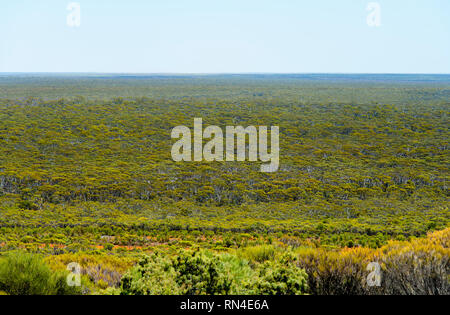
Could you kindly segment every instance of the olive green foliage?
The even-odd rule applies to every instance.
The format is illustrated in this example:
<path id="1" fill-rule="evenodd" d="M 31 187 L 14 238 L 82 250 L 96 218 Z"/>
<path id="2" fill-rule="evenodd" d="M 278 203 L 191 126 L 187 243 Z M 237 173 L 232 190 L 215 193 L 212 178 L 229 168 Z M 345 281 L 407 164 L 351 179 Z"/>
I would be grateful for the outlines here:
<path id="1" fill-rule="evenodd" d="M 254 232 L 261 234 L 283 231 L 303 238 L 317 237 L 326 245 L 379 247 L 391 239 L 407 239 L 412 236 L 425 236 L 428 231 L 446 228 L 449 220 L 447 201 L 448 189 L 448 110 L 449 82 L 435 79 L 435 84 L 397 82 L 387 77 L 378 82 L 339 81 L 335 78 L 321 83 L 300 77 L 220 77 L 206 78 L 110 78 L 40 78 L 0 79 L 0 86 L 4 92 L 0 98 L 0 226 L 0 244 L 34 247 L 33 243 L 86 244 L 108 233 L 101 228 L 106 225 L 115 236 L 114 243 L 102 245 L 110 249 L 115 245 L 143 245 L 139 234 L 155 229 L 162 233 L 168 230 L 226 231 L 243 233 Z M 274 174 L 260 173 L 259 163 L 226 162 L 220 163 L 176 163 L 170 158 L 171 128 L 180 125 L 193 126 L 193 117 L 203 117 L 204 126 L 280 125 L 280 170 Z M 99 99 L 95 95 L 101 96 L 106 91 L 112 96 Z M 115 89 L 125 94 L 113 98 Z M 56 91 L 67 98 L 54 98 Z M 46 84 L 56 88 L 49 91 Z"/>
<path id="2" fill-rule="evenodd" d="M 52 270 L 64 270 L 69 262 L 78 261 L 82 267 L 82 276 L 96 288 L 91 293 L 158 294 L 258 294 L 373 294 L 378 293 L 413 294 L 442 294 L 448 292 L 448 245 L 429 243 L 427 233 L 448 228 L 450 220 L 448 205 L 449 119 L 450 80 L 448 76 L 382 75 L 272 75 L 156 76 L 86 76 L 0 75 L 0 253 L 21 249 L 42 254 Z M 260 162 L 174 162 L 170 157 L 172 128 L 181 125 L 192 127 L 194 117 L 202 117 L 204 126 L 280 126 L 280 169 L 274 173 L 260 173 Z M 364 283 L 368 261 L 380 261 L 385 275 L 382 289 L 367 288 Z M 17 269 L 2 275 L 20 283 L 21 273 Z M 132 269 L 142 253 L 161 252 L 150 256 Z M 44 267 L 33 267 L 40 275 L 47 274 Z M 49 293 L 57 289 L 32 289 Z"/>
<path id="3" fill-rule="evenodd" d="M 197 251 L 182 251 L 176 255 L 171 257 L 154 254 L 150 256 L 146 256 L 122 278 L 121 289 L 121 294 L 169 294 L 198 295 L 207 294 L 211 295 L 230 294 L 304 294 L 307 290 L 307 276 L 305 272 L 297 267 L 290 261 L 285 260 L 281 262 L 267 262 L 251 267 L 246 261 L 227 254 L 216 254 L 198 249 Z"/>
<path id="4" fill-rule="evenodd" d="M 54 272 L 43 262 L 42 258 L 36 255 L 20 252 L 12 252 L 0 258 L 0 290 L 12 295 L 62 295 L 81 294 L 80 288 L 68 286 L 66 282 L 66 273 L 62 272 Z"/>
<path id="5" fill-rule="evenodd" d="M 195 252 L 182 252 L 178 255 L 174 257 L 163 257 L 159 254 L 144 257 L 131 271 L 122 278 L 121 288 L 123 294 L 187 294 L 191 295 L 208 294 L 229 294 L 233 280 L 219 270 L 224 268 L 219 256 L 210 254 L 208 255 L 202 251 Z"/>
<path id="6" fill-rule="evenodd" d="M 273 260 L 277 253 L 277 251 L 276 247 L 268 245 L 262 245 L 258 246 L 252 246 L 246 247 L 239 251 L 239 255 L 247 259 L 247 260 L 262 263 L 269 260 Z"/>
<path id="7" fill-rule="evenodd" d="M 294 295 L 303 294 L 308 291 L 307 273 L 302 269 L 298 268 L 294 263 L 297 259 L 293 258 L 289 259 L 290 254 L 288 254 L 274 261 L 267 261 L 258 267 L 259 271 L 259 278 L 256 279 L 254 285 L 254 294 L 273 295 Z"/>
<path id="8" fill-rule="evenodd" d="M 155 254 L 150 256 L 145 256 L 139 261 L 137 265 L 125 274 L 122 278 L 120 286 L 121 286 L 121 294 L 128 295 L 176 295 L 182 293 L 176 281 L 176 273 L 171 260 L 158 254 Z"/>
<path id="9" fill-rule="evenodd" d="M 173 262 L 173 266 L 177 273 L 177 281 L 181 288 L 181 293 L 190 295 L 207 294 L 226 294 L 230 293 L 232 280 L 225 275 L 220 273 L 221 258 L 216 255 L 207 255 L 202 251 L 198 251 L 193 253 L 185 252 L 179 254 Z"/>

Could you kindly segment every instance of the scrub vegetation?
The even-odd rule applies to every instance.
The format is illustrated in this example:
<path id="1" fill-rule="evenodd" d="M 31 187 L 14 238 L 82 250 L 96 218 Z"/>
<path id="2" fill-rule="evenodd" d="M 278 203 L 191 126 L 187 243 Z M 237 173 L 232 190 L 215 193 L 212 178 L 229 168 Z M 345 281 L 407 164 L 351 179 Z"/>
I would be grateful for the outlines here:
<path id="1" fill-rule="evenodd" d="M 319 75 L 111 76 L 1 75 L 0 80 L 0 290 L 7 294 L 393 294 L 449 294 L 449 140 L 450 76 L 380 75 Z M 202 118 L 204 125 L 229 126 L 280 126 L 280 166 L 276 173 L 260 173 L 260 162 L 174 162 L 171 158 L 171 129 L 182 124 L 192 129 L 195 116 Z M 82 288 L 70 290 L 63 285 L 69 262 L 81 264 Z M 367 287 L 367 264 L 378 261 L 382 268 L 381 287 Z"/>

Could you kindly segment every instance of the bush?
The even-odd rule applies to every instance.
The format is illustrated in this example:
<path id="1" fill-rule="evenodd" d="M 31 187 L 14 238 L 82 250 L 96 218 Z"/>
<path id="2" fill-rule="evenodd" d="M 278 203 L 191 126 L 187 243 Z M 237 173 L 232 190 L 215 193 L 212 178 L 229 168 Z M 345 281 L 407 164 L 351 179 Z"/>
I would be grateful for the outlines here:
<path id="1" fill-rule="evenodd" d="M 194 295 L 211 294 L 226 294 L 230 293 L 231 289 L 232 280 L 221 272 L 225 267 L 219 256 L 205 251 L 198 250 L 193 252 L 183 251 L 177 256 L 171 257 L 165 257 L 160 254 L 156 253 L 150 256 L 144 256 L 135 267 L 125 274 L 121 282 L 121 294 L 147 295 L 170 294 Z"/>
<path id="2" fill-rule="evenodd" d="M 325 249 L 311 249 L 303 250 L 299 255 L 299 266 L 305 269 L 308 275 L 308 279 L 309 293 L 316 295 L 360 295 L 368 293 L 369 288 L 365 286 L 367 273 L 366 268 L 373 255 L 373 251 L 365 248 L 353 248 L 351 249 L 345 249 L 338 252 L 323 250 Z"/>
<path id="3" fill-rule="evenodd" d="M 254 294 L 252 287 L 254 282 L 254 279 L 258 277 L 257 271 L 253 270 L 250 265 L 248 261 L 239 257 L 235 255 L 227 254 L 223 254 L 219 256 L 221 264 L 220 265 L 219 273 L 223 275 L 228 275 L 232 282 L 229 294 L 234 295 L 245 295 Z"/>
<path id="4" fill-rule="evenodd" d="M 224 268 L 220 256 L 204 251 L 199 250 L 192 253 L 184 251 L 173 261 L 173 266 L 177 273 L 177 282 L 181 289 L 181 294 L 193 295 L 206 294 L 229 294 L 230 292 L 233 279 L 227 275 L 219 271 Z"/>
<path id="5" fill-rule="evenodd" d="M 261 246 L 256 246 L 248 247 L 244 249 L 242 249 L 239 253 L 240 256 L 252 262 L 255 262 L 262 263 L 266 261 L 273 260 L 276 255 L 277 251 L 275 247 L 271 245 L 259 245 Z"/>
<path id="6" fill-rule="evenodd" d="M 115 287 L 119 286 L 123 274 L 132 267 L 139 260 L 133 257 L 124 257 L 83 252 L 79 252 L 75 254 L 69 253 L 49 256 L 45 258 L 45 261 L 52 270 L 65 270 L 67 265 L 72 262 L 76 262 L 80 264 L 82 278 L 87 280 L 85 284 L 89 286 L 89 281 L 100 287 L 108 286 Z"/>
<path id="7" fill-rule="evenodd" d="M 382 286 L 386 294 L 407 295 L 450 295 L 450 229 L 431 234 L 425 239 L 418 239 L 409 243 L 405 242 L 391 242 L 381 250 L 380 259 L 383 271 Z"/>
<path id="8" fill-rule="evenodd" d="M 39 256 L 22 252 L 12 252 L 0 260 L 0 290 L 12 295 L 60 295 L 81 294 L 80 288 L 74 287 L 69 287 L 66 282 L 65 274 L 52 272 L 49 267 L 45 264 Z"/>
<path id="9" fill-rule="evenodd" d="M 365 248 L 348 248 L 337 251 L 329 251 L 322 249 L 308 249 L 299 253 L 299 266 L 305 269 L 308 275 L 309 293 L 319 295 L 351 295 L 374 294 L 417 295 L 450 295 L 450 228 L 446 230 L 429 234 L 427 238 L 417 239 L 410 242 L 391 241 L 386 245 L 377 250 L 373 250 Z M 377 287 L 369 287 L 366 282 L 369 274 L 367 267 L 370 262 L 378 262 L 381 267 L 381 285 Z"/>
<path id="10" fill-rule="evenodd" d="M 300 269 L 292 263 L 282 258 L 281 262 L 268 261 L 259 266 L 259 277 L 256 278 L 255 282 L 252 286 L 254 289 L 254 294 L 261 295 L 297 295 L 304 294 L 308 291 L 307 274 L 303 269 Z"/>
<path id="11" fill-rule="evenodd" d="M 131 269 L 122 277 L 120 287 L 122 295 L 160 295 L 181 294 L 181 290 L 176 281 L 177 275 L 170 259 L 162 256 L 157 253 L 150 256 L 145 256 L 138 262 L 136 266 Z"/>
<path id="12" fill-rule="evenodd" d="M 307 286 L 306 273 L 298 268 L 291 262 L 283 259 L 279 262 L 268 262 L 256 265 L 255 270 L 251 268 L 247 260 L 228 254 L 217 254 L 204 250 L 192 251 L 181 251 L 177 256 L 169 257 L 158 254 L 146 256 L 121 279 L 121 294 L 170 294 L 197 295 L 240 294 L 244 295 L 253 294 L 301 294 L 305 292 Z"/>

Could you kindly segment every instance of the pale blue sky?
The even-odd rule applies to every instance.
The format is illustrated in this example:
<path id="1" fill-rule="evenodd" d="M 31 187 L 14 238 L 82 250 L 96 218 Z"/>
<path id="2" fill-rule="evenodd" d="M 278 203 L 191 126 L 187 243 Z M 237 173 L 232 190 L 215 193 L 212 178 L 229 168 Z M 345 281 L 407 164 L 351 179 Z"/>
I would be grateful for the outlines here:
<path id="1" fill-rule="evenodd" d="M 450 0 L 378 0 L 381 7 L 381 27 L 369 27 L 366 22 L 367 14 L 366 7 L 371 0 L 149 0 L 74 0 L 81 4 L 81 26 L 73 29 L 66 24 L 68 0 L 0 0 L 0 72 L 111 72 L 144 73 L 208 73 L 265 72 L 288 73 L 328 72 L 337 73 L 450 73 Z"/>

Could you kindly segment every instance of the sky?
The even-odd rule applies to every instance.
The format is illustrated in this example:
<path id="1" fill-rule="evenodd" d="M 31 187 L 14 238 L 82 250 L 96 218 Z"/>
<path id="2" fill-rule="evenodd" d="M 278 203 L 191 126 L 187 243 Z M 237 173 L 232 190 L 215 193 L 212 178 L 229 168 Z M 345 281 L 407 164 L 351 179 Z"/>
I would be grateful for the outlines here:
<path id="1" fill-rule="evenodd" d="M 0 72 L 82 72 L 111 73 L 445 73 L 450 74 L 450 0 L 444 0 L 204 0 L 0 0 Z M 70 2 L 78 2 L 80 9 L 80 24 L 73 26 L 75 11 L 67 9 Z M 376 2 L 379 6 L 373 6 L 368 10 L 369 2 Z"/>

